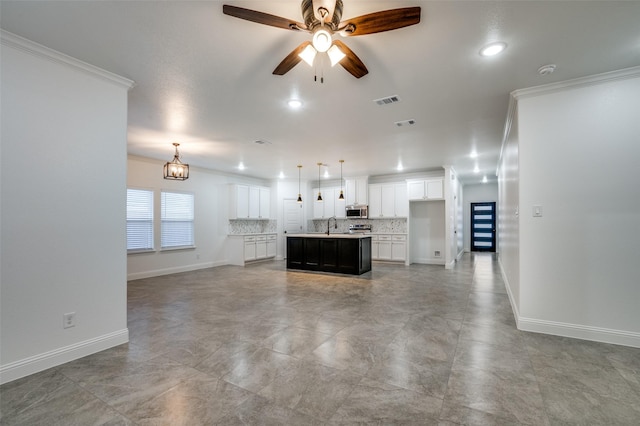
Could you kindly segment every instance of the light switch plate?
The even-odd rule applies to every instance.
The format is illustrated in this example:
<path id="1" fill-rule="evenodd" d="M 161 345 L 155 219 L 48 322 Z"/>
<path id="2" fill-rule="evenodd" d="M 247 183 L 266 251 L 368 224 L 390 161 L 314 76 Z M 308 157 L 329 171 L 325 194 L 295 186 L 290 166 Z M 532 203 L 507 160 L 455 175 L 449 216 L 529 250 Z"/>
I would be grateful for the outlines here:
<path id="1" fill-rule="evenodd" d="M 541 205 L 533 205 L 533 211 L 532 213 L 533 217 L 541 217 L 543 216 L 543 212 L 542 207 Z"/>

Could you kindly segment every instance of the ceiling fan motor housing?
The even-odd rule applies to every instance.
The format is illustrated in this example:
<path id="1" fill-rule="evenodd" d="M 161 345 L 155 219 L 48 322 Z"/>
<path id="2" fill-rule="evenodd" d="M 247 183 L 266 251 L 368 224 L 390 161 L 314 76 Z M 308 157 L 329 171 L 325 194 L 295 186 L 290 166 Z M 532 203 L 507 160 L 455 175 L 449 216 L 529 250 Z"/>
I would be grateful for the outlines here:
<path id="1" fill-rule="evenodd" d="M 314 8 L 314 4 L 313 0 L 302 0 L 301 7 L 304 23 L 311 32 L 318 26 L 322 25 L 322 23 L 317 17 Z M 336 31 L 339 27 L 341 20 L 343 9 L 343 0 L 321 0 L 322 1 L 315 0 L 319 8 L 324 8 L 324 3 L 332 3 L 335 1 L 334 12 L 330 21 L 326 21 L 324 25 L 329 27 L 332 31 Z M 325 10 L 329 10 L 331 8 L 325 8 Z"/>

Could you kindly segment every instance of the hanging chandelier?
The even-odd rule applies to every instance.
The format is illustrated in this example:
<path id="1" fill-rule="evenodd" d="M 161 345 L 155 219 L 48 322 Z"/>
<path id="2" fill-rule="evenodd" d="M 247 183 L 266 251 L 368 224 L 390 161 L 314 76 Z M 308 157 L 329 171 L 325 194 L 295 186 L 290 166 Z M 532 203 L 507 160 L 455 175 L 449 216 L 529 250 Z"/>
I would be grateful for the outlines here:
<path id="1" fill-rule="evenodd" d="M 178 146 L 181 144 L 173 142 L 173 146 L 175 147 L 175 152 L 173 160 L 170 162 L 168 162 L 164 165 L 163 172 L 164 179 L 173 180 L 184 180 L 188 179 L 189 175 L 189 165 L 181 162 L 180 159 L 180 155 L 178 151 Z"/>
<path id="2" fill-rule="evenodd" d="M 343 170 L 343 166 L 344 160 L 339 160 L 340 164 L 340 193 L 338 199 L 340 200 L 344 200 L 343 185 L 343 173 L 342 175 Z"/>
<path id="3" fill-rule="evenodd" d="M 297 202 L 301 204 L 303 201 L 301 195 L 301 183 L 300 185 L 301 179 L 301 171 L 302 165 L 298 165 L 299 183 L 299 191 L 298 195 Z"/>
<path id="4" fill-rule="evenodd" d="M 318 192 L 317 201 L 323 201 L 323 199 L 321 193 L 321 168 L 322 164 L 320 161 L 318 164 L 317 162 L 318 168 Z"/>

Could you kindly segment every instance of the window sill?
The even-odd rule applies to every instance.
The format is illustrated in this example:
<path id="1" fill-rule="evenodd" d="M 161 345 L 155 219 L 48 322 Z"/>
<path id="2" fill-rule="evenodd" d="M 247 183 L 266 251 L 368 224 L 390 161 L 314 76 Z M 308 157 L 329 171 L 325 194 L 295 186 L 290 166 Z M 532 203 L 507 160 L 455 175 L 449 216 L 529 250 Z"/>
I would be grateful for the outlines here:
<path id="1" fill-rule="evenodd" d="M 134 250 L 127 250 L 127 255 L 136 254 L 153 253 L 156 251 L 153 249 L 136 249 Z"/>
<path id="2" fill-rule="evenodd" d="M 192 246 L 188 246 L 168 247 L 164 247 L 159 250 L 161 252 L 177 251 L 184 250 L 191 250 L 196 249 L 196 246 L 194 245 Z"/>

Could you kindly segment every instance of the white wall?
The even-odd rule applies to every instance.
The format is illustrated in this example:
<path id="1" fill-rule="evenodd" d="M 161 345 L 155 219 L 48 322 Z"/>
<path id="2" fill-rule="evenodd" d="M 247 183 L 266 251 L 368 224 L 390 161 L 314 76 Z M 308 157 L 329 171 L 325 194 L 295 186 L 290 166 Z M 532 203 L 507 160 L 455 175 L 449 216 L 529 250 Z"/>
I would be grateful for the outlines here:
<path id="1" fill-rule="evenodd" d="M 172 190 L 190 192 L 194 194 L 195 210 L 195 249 L 159 250 L 160 245 L 159 238 L 160 232 L 158 220 L 155 227 L 156 250 L 148 253 L 136 253 L 127 255 L 127 279 L 136 279 L 223 265 L 228 264 L 226 249 L 226 240 L 229 233 L 229 184 L 234 183 L 243 183 L 271 187 L 271 217 L 276 219 L 276 192 L 269 182 L 253 178 L 225 174 L 191 166 L 189 179 L 182 181 L 165 180 L 162 176 L 162 169 L 165 161 L 133 156 L 128 157 L 127 186 L 131 188 L 148 189 L 154 191 L 156 211 L 159 211 L 161 190 Z M 184 161 L 188 163 L 188 145 L 181 145 L 181 151 Z M 172 158 L 171 147 L 167 142 L 168 153 L 167 162 Z"/>
<path id="2" fill-rule="evenodd" d="M 126 241 L 125 237 L 127 92 L 132 82 L 89 66 L 2 31 L 1 83 L 1 230 L 2 254 L 0 288 L 1 307 L 0 346 L 0 382 L 6 382 L 128 341 L 126 310 Z M 76 327 L 63 329 L 63 313 L 76 313 Z"/>
<path id="3" fill-rule="evenodd" d="M 520 232 L 520 327 L 525 329 L 640 346 L 640 288 L 638 279 L 640 272 L 637 243 L 640 239 L 640 199 L 638 195 L 640 142 L 640 68 L 618 74 L 614 73 L 579 81 L 566 87 L 553 86 L 546 91 L 518 93 Z M 543 217 L 532 217 L 533 205 L 542 205 Z"/>
<path id="4" fill-rule="evenodd" d="M 496 209 L 498 209 L 498 183 L 483 183 L 481 184 L 475 184 L 465 185 L 463 191 L 464 204 L 463 205 L 464 241 L 464 251 L 470 252 L 470 245 L 471 223 L 470 219 L 471 213 L 471 203 L 486 202 L 496 202 Z M 499 230 L 499 218 L 497 218 L 497 225 Z M 496 236 L 498 242 L 498 236 Z"/>

